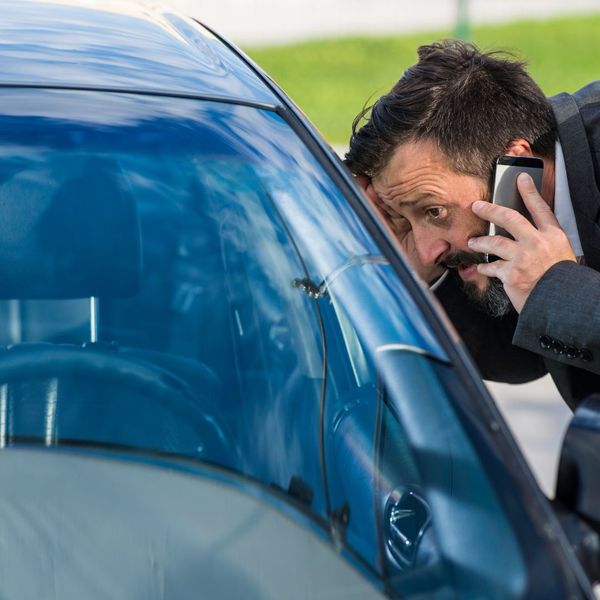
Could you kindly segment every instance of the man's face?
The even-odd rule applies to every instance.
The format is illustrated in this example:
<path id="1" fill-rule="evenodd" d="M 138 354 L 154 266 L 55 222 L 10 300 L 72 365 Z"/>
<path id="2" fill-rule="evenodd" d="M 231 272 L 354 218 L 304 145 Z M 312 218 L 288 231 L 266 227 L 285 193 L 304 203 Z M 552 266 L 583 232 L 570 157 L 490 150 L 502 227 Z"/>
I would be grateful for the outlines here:
<path id="1" fill-rule="evenodd" d="M 496 317 L 509 311 L 510 304 L 500 284 L 478 273 L 476 265 L 483 261 L 483 256 L 469 250 L 467 243 L 469 238 L 486 235 L 488 224 L 474 215 L 470 207 L 476 200 L 488 200 L 488 188 L 486 182 L 476 177 L 456 173 L 438 148 L 429 141 L 407 142 L 398 147 L 382 172 L 373 179 L 372 184 L 383 210 L 389 218 L 394 231 L 402 241 L 405 247 L 412 248 L 413 254 L 424 268 L 443 266 L 454 270 L 463 282 L 466 293 Z"/>

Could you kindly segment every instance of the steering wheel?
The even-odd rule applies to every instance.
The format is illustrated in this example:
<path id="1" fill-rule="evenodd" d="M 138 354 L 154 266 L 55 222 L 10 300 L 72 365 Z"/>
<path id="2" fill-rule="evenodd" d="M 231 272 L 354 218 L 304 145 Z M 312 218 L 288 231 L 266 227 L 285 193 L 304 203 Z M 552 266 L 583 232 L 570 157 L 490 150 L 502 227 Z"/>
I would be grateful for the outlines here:
<path id="1" fill-rule="evenodd" d="M 58 396 L 57 411 L 65 416 L 58 432 L 62 439 L 81 442 L 98 442 L 180 454 L 231 466 L 235 455 L 235 445 L 213 415 L 206 413 L 206 400 L 199 397 L 185 381 L 160 366 L 130 354 L 122 354 L 116 349 L 93 346 L 84 347 L 44 343 L 17 344 L 0 353 L 0 385 L 42 379 L 57 379 L 60 385 L 63 381 L 77 384 L 74 398 Z M 91 402 L 86 398 L 98 391 L 89 381 L 90 379 L 115 386 L 119 391 L 98 400 L 97 395 Z M 18 411 L 18 401 L 29 404 L 40 400 L 29 392 L 23 399 L 18 398 L 13 409 Z M 141 399 L 138 403 L 131 412 L 132 399 Z M 19 437 L 19 430 L 13 433 Z"/>

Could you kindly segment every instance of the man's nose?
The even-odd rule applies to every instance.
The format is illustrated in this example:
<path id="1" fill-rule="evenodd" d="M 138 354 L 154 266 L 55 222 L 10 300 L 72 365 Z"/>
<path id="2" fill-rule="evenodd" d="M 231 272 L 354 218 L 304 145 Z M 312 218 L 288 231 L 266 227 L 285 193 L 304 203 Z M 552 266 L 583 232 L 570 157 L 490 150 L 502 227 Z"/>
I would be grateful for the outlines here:
<path id="1" fill-rule="evenodd" d="M 450 244 L 445 240 L 441 238 L 435 238 L 425 234 L 415 239 L 416 252 L 421 263 L 425 266 L 430 267 L 439 264 L 442 260 L 443 256 L 450 250 Z"/>

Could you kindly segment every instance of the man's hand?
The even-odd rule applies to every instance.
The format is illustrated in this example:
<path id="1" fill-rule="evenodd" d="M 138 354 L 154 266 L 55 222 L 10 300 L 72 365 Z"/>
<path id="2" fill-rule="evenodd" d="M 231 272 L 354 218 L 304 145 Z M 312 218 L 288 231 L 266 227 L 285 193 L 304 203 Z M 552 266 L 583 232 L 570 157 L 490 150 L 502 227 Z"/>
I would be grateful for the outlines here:
<path id="1" fill-rule="evenodd" d="M 486 276 L 500 279 L 508 296 L 516 310 L 520 313 L 531 291 L 548 269 L 558 262 L 566 260 L 577 261 L 566 235 L 560 226 L 552 210 L 537 191 L 531 177 L 522 172 L 517 179 L 517 186 L 527 208 L 534 220 L 535 227 L 517 211 L 482 201 L 475 202 L 472 206 L 472 210 L 478 217 L 494 223 L 508 232 L 516 239 L 512 240 L 501 235 L 471 238 L 468 243 L 471 250 L 498 256 L 499 260 L 491 263 L 478 265 L 478 271 Z"/>
<path id="2" fill-rule="evenodd" d="M 398 217 L 391 208 L 386 205 L 379 197 L 375 191 L 369 179 L 363 176 L 356 176 L 357 181 L 364 192 L 366 197 L 370 204 L 388 227 L 399 242 L 404 251 L 406 257 L 418 276 L 428 284 L 430 284 L 443 274 L 445 269 L 438 265 L 431 267 L 426 266 L 421 263 L 417 254 L 414 242 L 414 238 L 411 231 L 406 229 L 405 222 L 400 226 Z"/>

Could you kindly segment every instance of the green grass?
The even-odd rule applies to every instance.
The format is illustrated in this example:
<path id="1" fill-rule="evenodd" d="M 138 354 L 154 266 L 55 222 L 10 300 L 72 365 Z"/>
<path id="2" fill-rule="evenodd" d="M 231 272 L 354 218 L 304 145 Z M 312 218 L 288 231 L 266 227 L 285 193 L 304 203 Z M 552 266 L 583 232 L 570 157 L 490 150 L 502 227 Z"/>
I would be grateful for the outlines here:
<path id="1" fill-rule="evenodd" d="M 389 90 L 406 68 L 416 62 L 416 46 L 452 36 L 450 32 L 439 31 L 398 37 L 332 39 L 268 48 L 245 48 L 246 52 L 281 86 L 304 111 L 331 143 L 344 144 L 348 141 L 353 118 L 370 98 L 376 98 Z M 503 25 L 477 27 L 472 30 L 472 39 L 480 48 L 510 50 L 518 57 L 527 61 L 532 75 L 548 95 L 563 91 L 573 91 L 592 80 L 600 79 L 600 14 L 587 17 L 564 18 L 539 22 L 519 22 Z"/>

